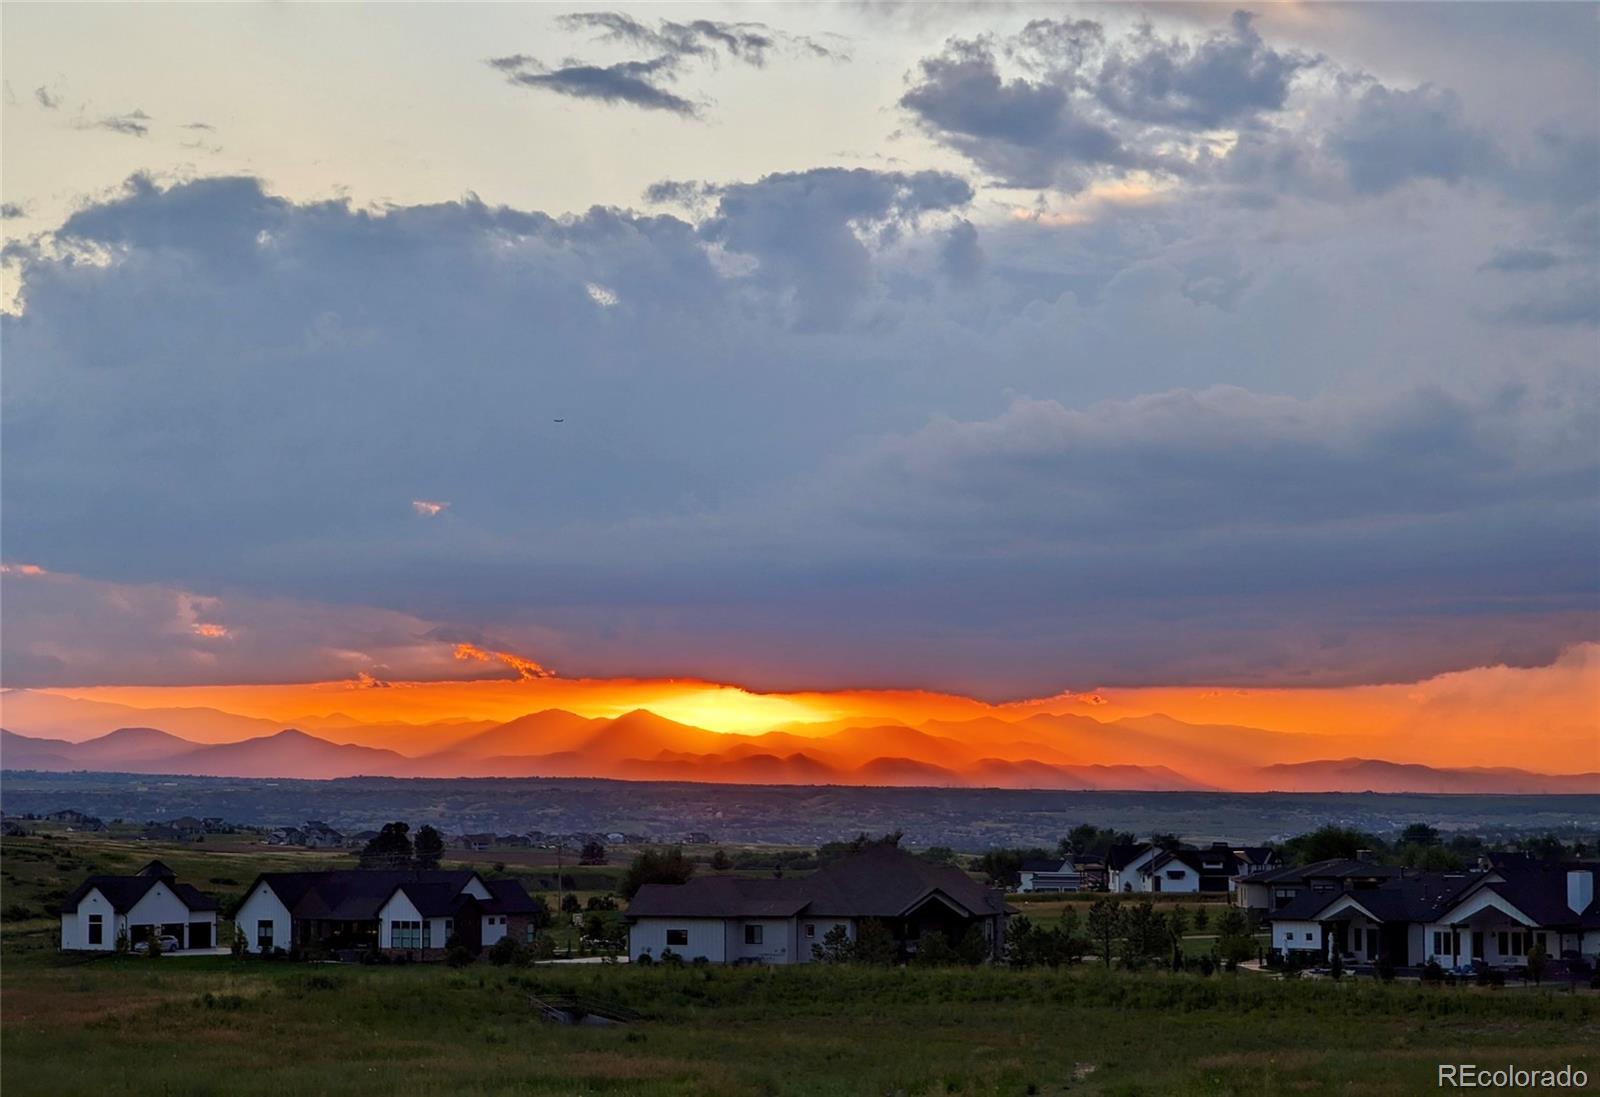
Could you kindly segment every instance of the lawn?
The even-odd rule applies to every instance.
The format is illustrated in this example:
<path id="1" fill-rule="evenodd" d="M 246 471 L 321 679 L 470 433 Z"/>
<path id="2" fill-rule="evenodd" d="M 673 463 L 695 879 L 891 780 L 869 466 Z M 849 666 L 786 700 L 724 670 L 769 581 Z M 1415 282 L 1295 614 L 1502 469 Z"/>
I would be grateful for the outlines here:
<path id="1" fill-rule="evenodd" d="M 9 1097 L 86 1094 L 622 1094 L 629 1095 L 976 1094 L 1412 1094 L 1433 1090 L 1437 1063 L 1460 1061 L 1556 1068 L 1572 1062 L 1600 1079 L 1600 996 L 1589 992 L 1271 980 L 1255 975 L 1126 974 L 1087 964 L 1069 970 L 808 968 L 781 969 L 633 968 L 623 965 L 449 968 L 441 965 L 347 967 L 225 958 L 80 958 L 55 953 L 47 919 L 7 917 L 0 932 L 0 1089 Z M 608 999 L 639 1012 L 641 1021 L 615 1028 L 557 1026 L 535 1019 L 528 996 L 565 993 Z M 10 841 L 3 847 L 8 905 L 70 872 L 56 862 L 18 858 Z M 214 867 L 196 860 L 191 874 L 203 882 Z"/>

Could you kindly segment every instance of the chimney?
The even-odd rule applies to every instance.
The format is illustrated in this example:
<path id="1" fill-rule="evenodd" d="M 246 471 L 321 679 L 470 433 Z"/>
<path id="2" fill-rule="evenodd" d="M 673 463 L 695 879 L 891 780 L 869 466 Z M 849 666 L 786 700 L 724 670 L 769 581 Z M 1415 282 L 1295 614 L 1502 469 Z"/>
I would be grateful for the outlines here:
<path id="1" fill-rule="evenodd" d="M 1594 899 L 1594 871 L 1589 869 L 1572 869 L 1567 872 L 1567 905 L 1576 914 L 1580 914 L 1587 909 Z"/>

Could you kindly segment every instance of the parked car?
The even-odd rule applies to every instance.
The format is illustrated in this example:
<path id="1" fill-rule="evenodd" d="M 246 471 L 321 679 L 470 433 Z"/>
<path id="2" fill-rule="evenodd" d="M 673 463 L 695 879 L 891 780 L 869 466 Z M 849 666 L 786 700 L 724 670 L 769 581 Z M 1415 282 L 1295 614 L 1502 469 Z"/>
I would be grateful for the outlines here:
<path id="1" fill-rule="evenodd" d="M 178 951 L 180 947 L 180 941 L 173 935 L 162 935 L 158 938 L 160 950 L 163 953 Z M 135 943 L 132 947 L 133 952 L 143 954 L 148 952 L 150 947 L 148 939 Z"/>

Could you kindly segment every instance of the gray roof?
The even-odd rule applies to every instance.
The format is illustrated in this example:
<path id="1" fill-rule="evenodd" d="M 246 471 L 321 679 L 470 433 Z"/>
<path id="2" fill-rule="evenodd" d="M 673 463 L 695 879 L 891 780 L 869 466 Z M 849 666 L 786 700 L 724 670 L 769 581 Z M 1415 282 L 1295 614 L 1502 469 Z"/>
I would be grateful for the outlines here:
<path id="1" fill-rule="evenodd" d="M 1485 874 L 1490 881 L 1483 888 L 1491 891 L 1544 927 L 1568 927 L 1586 930 L 1600 928 L 1600 894 L 1595 895 L 1582 911 L 1574 911 L 1567 905 L 1567 873 L 1574 870 L 1600 872 L 1600 863 L 1580 862 L 1561 863 L 1549 862 L 1508 863 Z M 1476 876 L 1475 881 L 1486 877 Z"/>
<path id="2" fill-rule="evenodd" d="M 937 893 L 973 917 L 1007 913 L 1001 893 L 985 887 L 954 866 L 937 864 L 892 847 L 875 847 L 844 857 L 803 878 L 697 877 L 682 885 L 644 885 L 629 905 L 626 917 L 784 918 L 803 913 L 819 916 L 856 917 L 899 917 Z"/>
<path id="3" fill-rule="evenodd" d="M 389 897 L 403 885 L 417 888 L 431 905 L 433 901 L 431 888 L 437 886 L 450 889 L 452 897 L 463 889 L 475 874 L 468 870 L 361 870 L 357 869 L 261 874 L 245 894 L 253 892 L 259 884 L 266 883 L 288 909 L 293 917 L 357 921 L 373 920 Z"/>
<path id="4" fill-rule="evenodd" d="M 1254 884 L 1301 883 L 1314 877 L 1338 879 L 1361 878 L 1381 879 L 1401 876 L 1402 871 L 1400 867 L 1348 858 L 1336 858 L 1299 866 L 1287 866 L 1251 875 L 1248 881 Z"/>
<path id="5" fill-rule="evenodd" d="M 1394 877 L 1375 886 L 1336 891 L 1312 892 L 1297 896 L 1292 902 L 1270 914 L 1270 920 L 1310 921 L 1338 900 L 1348 898 L 1357 903 L 1379 921 L 1388 924 L 1433 921 L 1453 904 L 1456 897 L 1481 878 L 1479 874 L 1422 872 Z"/>
<path id="6" fill-rule="evenodd" d="M 154 886 L 164 883 L 191 911 L 207 911 L 219 909 L 217 901 L 188 884 L 178 883 L 167 877 L 152 874 L 129 876 L 99 875 L 90 876 L 63 900 L 61 910 L 75 910 L 84 897 L 94 890 L 98 890 L 111 904 L 114 912 L 125 913 L 138 903 Z"/>

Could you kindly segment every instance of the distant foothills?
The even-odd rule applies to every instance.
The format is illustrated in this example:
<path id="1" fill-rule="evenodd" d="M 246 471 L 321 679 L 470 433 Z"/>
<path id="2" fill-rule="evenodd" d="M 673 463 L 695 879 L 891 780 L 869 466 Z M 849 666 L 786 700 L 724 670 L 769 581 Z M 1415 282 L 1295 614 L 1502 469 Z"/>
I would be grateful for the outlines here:
<path id="1" fill-rule="evenodd" d="M 1275 761 L 1316 747 L 1316 737 L 1244 727 L 1189 724 L 1158 714 L 1102 722 L 1086 716 L 1037 714 L 1018 719 L 929 720 L 918 724 L 864 720 L 785 725 L 760 734 L 727 734 L 673 721 L 641 708 L 610 719 L 547 708 L 503 723 L 455 720 L 427 724 L 375 725 L 328 717 L 313 731 L 274 726 L 272 721 L 203 709 L 136 710 L 106 704 L 44 718 L 14 693 L 6 695 L 5 722 L 16 730 L 0 730 L 0 766 L 10 770 L 115 772 L 251 778 L 431 777 L 581 777 L 710 783 L 1086 790 L 1469 793 L 1546 794 L 1600 792 L 1600 772 L 1554 775 L 1513 768 L 1443 768 L 1360 757 Z M 167 726 L 116 726 L 135 714 Z M 352 740 L 404 743 L 405 752 Z M 240 738 L 216 743 L 219 725 Z M 208 743 L 189 739 L 203 726 Z"/>

